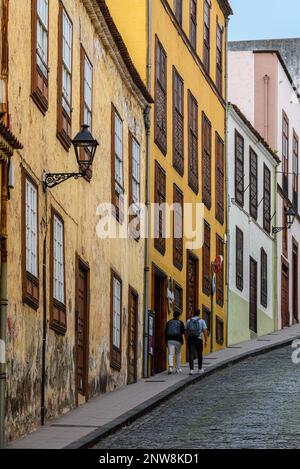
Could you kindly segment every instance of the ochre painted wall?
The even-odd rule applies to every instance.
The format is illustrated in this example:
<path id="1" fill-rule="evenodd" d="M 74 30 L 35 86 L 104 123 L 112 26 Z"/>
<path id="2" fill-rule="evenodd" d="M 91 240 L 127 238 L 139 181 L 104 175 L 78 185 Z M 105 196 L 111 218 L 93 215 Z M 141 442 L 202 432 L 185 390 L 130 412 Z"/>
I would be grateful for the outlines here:
<path id="1" fill-rule="evenodd" d="M 50 210 L 53 206 L 64 219 L 65 233 L 67 332 L 65 336 L 59 335 L 48 327 L 46 374 L 46 419 L 54 418 L 75 406 L 75 263 L 76 253 L 90 266 L 89 381 L 89 397 L 101 392 L 111 391 L 127 382 L 128 285 L 132 286 L 139 294 L 138 323 L 138 378 L 142 373 L 144 239 L 137 242 L 131 238 L 122 240 L 102 240 L 97 237 L 96 228 L 99 218 L 96 214 L 98 205 L 111 200 L 111 102 L 115 105 L 123 120 L 124 177 L 126 194 L 128 194 L 128 129 L 135 134 L 141 146 L 141 198 L 144 203 L 145 191 L 145 131 L 142 104 L 131 91 L 112 58 L 97 35 L 85 8 L 80 0 L 64 0 L 64 5 L 73 23 L 73 91 L 72 137 L 79 131 L 80 59 L 80 43 L 82 43 L 94 67 L 93 86 L 93 135 L 100 142 L 93 165 L 93 177 L 90 183 L 82 179 L 76 181 L 72 179 L 55 188 L 48 190 L 47 211 L 42 186 L 42 175 L 44 170 L 50 172 L 69 172 L 78 170 L 73 149 L 66 153 L 56 136 L 57 108 L 57 73 L 58 1 L 50 1 L 49 48 L 49 111 L 43 116 L 30 96 L 31 62 L 31 1 L 22 1 L 22 14 L 14 14 L 20 7 L 20 0 L 11 0 L 9 24 L 10 64 L 9 101 L 14 133 L 23 142 L 24 150 L 14 154 L 15 176 L 15 188 L 11 193 L 8 216 L 9 253 L 8 258 L 9 271 L 8 292 L 9 296 L 7 354 L 8 361 L 7 412 L 7 438 L 13 439 L 29 432 L 40 424 L 41 361 L 42 353 L 42 249 L 47 220 L 50 221 Z M 22 303 L 21 244 L 21 168 L 26 169 L 39 186 L 39 246 L 40 296 L 39 307 L 37 311 Z M 119 274 L 123 280 L 122 364 L 120 373 L 110 368 L 110 270 L 112 266 Z M 47 267 L 47 321 L 49 327 L 49 269 Z M 47 243 L 47 263 L 49 268 L 50 255 L 50 228 L 49 224 Z"/>
<path id="2" fill-rule="evenodd" d="M 167 181 L 167 203 L 173 203 L 173 182 L 183 191 L 184 201 L 194 205 L 202 201 L 201 127 L 203 110 L 211 122 L 212 128 L 212 158 L 211 162 L 212 176 L 212 207 L 210 211 L 205 208 L 205 220 L 211 225 L 211 261 L 215 259 L 216 249 L 216 233 L 225 240 L 226 224 L 222 225 L 215 219 L 215 131 L 225 140 L 225 105 L 219 98 L 215 89 L 203 72 L 176 28 L 174 24 L 174 19 L 167 11 L 162 0 L 152 0 L 152 78 L 151 89 L 153 94 L 155 85 L 154 71 L 155 55 L 154 50 L 155 38 L 156 34 L 167 53 L 167 83 L 168 147 L 167 156 L 163 155 L 154 141 L 154 115 L 152 111 L 151 177 L 151 201 L 154 202 L 154 177 L 155 159 L 165 169 Z M 145 24 L 145 6 L 148 2 L 144 0 L 135 5 L 134 15 L 132 15 L 131 0 L 125 0 L 121 2 L 114 0 L 107 0 L 108 5 L 121 33 L 127 40 L 127 46 L 141 75 L 145 75 L 141 58 L 141 54 L 146 54 L 147 43 L 136 42 L 136 29 L 139 24 Z M 173 154 L 172 149 L 172 70 L 173 64 L 184 81 L 184 175 L 182 178 L 174 169 L 172 163 Z M 188 185 L 188 104 L 187 93 L 189 89 L 198 101 L 199 119 L 199 194 L 195 195 Z M 166 252 L 163 257 L 155 248 L 151 239 L 151 264 L 155 264 L 166 274 L 182 286 L 183 290 L 183 319 L 185 319 L 186 291 L 186 270 L 187 258 L 185 249 L 182 272 L 173 266 L 173 242 L 172 237 L 166 243 Z M 217 17 L 225 29 L 225 19 L 217 0 L 213 0 L 211 11 L 211 64 L 210 75 L 211 79 L 215 84 L 216 66 L 216 33 Z M 202 304 L 211 310 L 210 297 L 202 293 L 202 248 L 194 252 L 199 260 L 199 305 L 202 310 Z M 200 1 L 198 11 L 198 28 L 197 53 L 202 59 L 203 41 L 203 1 Z M 226 299 L 226 291 L 224 282 L 224 308 L 214 304 L 214 311 L 224 322 L 224 347 L 226 340 L 226 315 L 225 311 Z M 184 0 L 183 23 L 184 34 L 189 38 L 189 2 Z M 223 61 L 223 71 L 225 72 L 225 39 L 226 35 L 224 28 Z M 214 340 L 214 348 L 219 350 L 219 346 Z M 151 307 L 151 295 L 153 288 L 152 284 L 149 298 Z M 173 10 L 173 2 L 169 0 L 169 6 Z M 223 79 L 223 88 L 225 91 L 225 73 Z M 226 202 L 226 197 L 224 192 L 224 205 Z M 226 244 L 224 250 L 226 260 Z M 214 322 L 214 338 L 215 336 L 215 320 Z M 223 273 L 225 278 L 226 266 Z"/>

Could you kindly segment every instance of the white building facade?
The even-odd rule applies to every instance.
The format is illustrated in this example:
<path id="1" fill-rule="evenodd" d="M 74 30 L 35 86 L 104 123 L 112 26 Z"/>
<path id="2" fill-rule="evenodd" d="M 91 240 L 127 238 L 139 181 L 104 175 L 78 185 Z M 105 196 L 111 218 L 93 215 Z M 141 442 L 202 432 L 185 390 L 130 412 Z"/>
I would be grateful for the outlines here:
<path id="1" fill-rule="evenodd" d="M 288 70 L 279 52 L 275 50 L 246 50 L 242 41 L 229 54 L 229 100 L 236 103 L 255 128 L 263 137 L 281 160 L 276 172 L 277 176 L 276 186 L 277 196 L 275 216 L 272 220 L 272 227 L 285 228 L 276 234 L 277 248 L 275 259 L 277 266 L 277 280 L 275 284 L 277 288 L 277 325 L 279 329 L 298 323 L 300 316 L 299 306 L 300 291 L 299 274 L 300 264 L 299 247 L 300 243 L 299 184 L 300 96 Z M 285 210 L 292 207 L 297 214 L 291 228 L 287 230 Z"/>
<path id="2" fill-rule="evenodd" d="M 235 105 L 229 104 L 228 139 L 228 188 L 229 264 L 228 340 L 229 345 L 238 343 L 272 332 L 277 329 L 276 300 L 276 240 L 272 234 L 271 221 L 276 209 L 276 168 L 278 164 L 278 159 L 258 133 Z"/>

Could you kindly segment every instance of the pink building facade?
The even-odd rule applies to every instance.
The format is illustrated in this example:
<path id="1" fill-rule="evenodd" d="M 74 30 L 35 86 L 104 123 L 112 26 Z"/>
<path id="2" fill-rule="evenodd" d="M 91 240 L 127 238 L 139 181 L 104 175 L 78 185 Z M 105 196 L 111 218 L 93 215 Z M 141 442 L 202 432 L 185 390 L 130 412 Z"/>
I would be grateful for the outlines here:
<path id="1" fill-rule="evenodd" d="M 286 327 L 299 322 L 300 314 L 299 308 L 300 288 L 299 278 L 300 260 L 299 251 L 300 247 L 299 184 L 300 96 L 285 64 L 278 51 L 270 50 L 266 51 L 236 50 L 229 52 L 229 101 L 237 105 L 251 123 L 277 153 L 281 161 L 276 170 L 277 200 L 276 209 L 272 217 L 272 227 L 285 227 L 286 222 L 285 211 L 288 207 L 294 207 L 297 214 L 294 223 L 290 229 L 285 229 L 275 235 L 277 243 L 277 256 L 274 260 L 277 274 L 277 288 L 275 288 L 275 301 L 277 302 L 278 328 Z"/>

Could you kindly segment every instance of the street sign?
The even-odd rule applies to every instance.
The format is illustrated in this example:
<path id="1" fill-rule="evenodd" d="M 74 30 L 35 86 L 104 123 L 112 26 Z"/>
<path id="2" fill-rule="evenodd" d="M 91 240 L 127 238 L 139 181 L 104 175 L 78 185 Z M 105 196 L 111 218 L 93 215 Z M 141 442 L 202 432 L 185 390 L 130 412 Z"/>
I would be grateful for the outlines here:
<path id="1" fill-rule="evenodd" d="M 214 297 L 216 290 L 216 278 L 215 274 L 213 274 L 212 279 L 212 284 L 211 286 L 212 290 L 212 294 Z"/>

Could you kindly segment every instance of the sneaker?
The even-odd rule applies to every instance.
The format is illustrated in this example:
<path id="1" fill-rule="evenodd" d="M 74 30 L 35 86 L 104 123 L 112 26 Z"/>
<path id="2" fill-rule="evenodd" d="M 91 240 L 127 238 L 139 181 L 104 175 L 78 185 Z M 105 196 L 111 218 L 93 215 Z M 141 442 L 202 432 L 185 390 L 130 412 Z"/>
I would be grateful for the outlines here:
<path id="1" fill-rule="evenodd" d="M 189 375 L 193 375 L 194 374 L 194 370 L 190 370 Z"/>
<path id="2" fill-rule="evenodd" d="M 181 368 L 177 368 L 176 371 L 177 375 L 178 374 L 182 373 L 182 369 Z"/>
<path id="3" fill-rule="evenodd" d="M 170 367 L 168 369 L 168 374 L 171 375 L 173 371 L 173 369 L 174 368 Z"/>
<path id="4" fill-rule="evenodd" d="M 202 368 L 203 369 L 199 369 L 198 372 L 199 374 L 203 374 L 205 370 Z"/>

